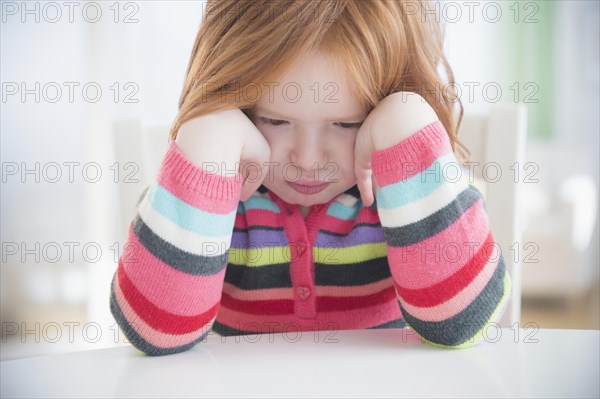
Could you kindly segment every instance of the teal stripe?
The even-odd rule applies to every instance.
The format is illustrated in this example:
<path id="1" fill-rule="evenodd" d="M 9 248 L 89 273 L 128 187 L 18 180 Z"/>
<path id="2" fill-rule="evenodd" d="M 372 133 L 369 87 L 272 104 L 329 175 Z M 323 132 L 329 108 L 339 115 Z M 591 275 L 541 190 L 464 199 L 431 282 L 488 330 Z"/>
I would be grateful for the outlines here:
<path id="1" fill-rule="evenodd" d="M 459 169 L 459 164 L 454 154 L 451 152 L 438 158 L 425 170 L 405 180 L 383 187 L 377 187 L 376 194 L 379 208 L 390 209 L 402 206 L 425 197 L 446 183 L 443 173 L 445 165 L 452 164 L 446 171 L 453 182 L 456 177 Z"/>
<path id="2" fill-rule="evenodd" d="M 237 212 L 239 214 L 245 214 L 245 208 L 243 202 L 239 201 L 238 203 Z"/>
<path id="3" fill-rule="evenodd" d="M 156 183 L 149 188 L 148 199 L 153 208 L 164 217 L 182 229 L 206 236 L 215 237 L 220 237 L 226 235 L 230 235 L 235 221 L 236 211 L 234 210 L 227 214 L 222 215 L 203 211 L 184 202 L 172 194 L 162 186 Z"/>
<path id="4" fill-rule="evenodd" d="M 264 210 L 271 211 L 275 213 L 280 213 L 280 209 L 271 199 L 259 197 L 251 197 L 244 203 L 244 207 L 246 211 L 252 209 Z"/>
<path id="5" fill-rule="evenodd" d="M 348 207 L 338 202 L 333 202 L 327 211 L 327 214 L 342 220 L 355 220 L 359 211 L 360 211 L 360 207 Z"/>

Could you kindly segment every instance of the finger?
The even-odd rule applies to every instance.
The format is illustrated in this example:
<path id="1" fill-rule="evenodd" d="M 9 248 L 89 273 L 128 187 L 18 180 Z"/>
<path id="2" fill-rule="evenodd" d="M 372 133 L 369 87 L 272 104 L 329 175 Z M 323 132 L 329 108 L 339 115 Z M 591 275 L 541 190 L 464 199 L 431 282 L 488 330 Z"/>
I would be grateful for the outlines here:
<path id="1" fill-rule="evenodd" d="M 256 190 L 260 186 L 256 184 L 256 178 L 247 173 L 242 172 L 242 176 L 244 180 L 242 187 L 242 191 L 241 193 L 240 200 L 244 202 L 248 200 Z M 241 170 L 249 170 L 250 168 L 245 167 Z M 251 165 L 251 163 L 246 163 L 245 166 Z"/>
<path id="2" fill-rule="evenodd" d="M 358 188 L 360 192 L 363 205 L 369 207 L 374 201 L 374 196 L 373 191 L 374 189 L 372 177 L 371 154 L 373 150 L 373 146 L 371 142 L 368 138 L 368 133 L 366 123 L 361 128 L 358 133 L 355 145 L 355 172 Z"/>
<path id="3" fill-rule="evenodd" d="M 248 179 L 249 180 L 247 176 L 242 176 L 243 180 L 242 189 L 240 197 L 240 201 L 244 202 L 247 201 L 252 194 L 253 193 L 252 188 L 253 187 L 249 187 L 248 183 Z"/>
<path id="4" fill-rule="evenodd" d="M 374 202 L 373 190 L 372 177 L 371 162 L 364 153 L 360 153 L 356 155 L 355 164 L 355 172 L 357 183 L 358 188 L 360 192 L 362 201 L 364 206 L 369 206 Z"/>
<path id="5" fill-rule="evenodd" d="M 373 193 L 372 182 L 372 173 L 369 169 L 369 176 L 364 179 L 362 184 L 360 188 L 361 196 L 363 199 L 363 205 L 366 207 L 370 207 L 373 203 L 375 198 Z"/>
<path id="6" fill-rule="evenodd" d="M 245 201 L 250 198 L 266 178 L 269 172 L 270 148 L 265 140 L 260 140 L 254 143 L 251 150 L 249 150 L 243 156 L 249 158 L 249 161 L 242 160 L 240 171 L 244 180 L 240 200 Z"/>
<path id="7" fill-rule="evenodd" d="M 376 196 L 376 183 L 375 176 L 372 172 L 371 177 L 371 181 L 372 193 L 373 203 L 377 197 Z M 373 204 L 371 203 L 369 206 L 370 206 Z"/>
<path id="8" fill-rule="evenodd" d="M 249 199 L 252 195 L 260 186 L 265 179 L 268 173 L 268 170 L 266 165 L 267 161 L 251 161 L 247 162 L 243 162 L 240 171 L 244 180 L 240 200 L 245 201 Z"/>

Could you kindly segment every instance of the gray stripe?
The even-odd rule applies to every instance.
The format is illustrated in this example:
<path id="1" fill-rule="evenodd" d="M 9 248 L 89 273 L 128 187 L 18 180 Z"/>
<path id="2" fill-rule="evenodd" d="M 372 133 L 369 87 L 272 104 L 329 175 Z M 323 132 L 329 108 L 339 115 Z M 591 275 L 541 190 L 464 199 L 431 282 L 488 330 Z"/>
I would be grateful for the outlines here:
<path id="1" fill-rule="evenodd" d="M 200 342 L 205 340 L 210 330 L 209 329 L 197 339 L 190 343 L 184 345 L 168 348 L 162 348 L 152 345 L 140 336 L 130 325 L 124 316 L 118 304 L 111 284 L 110 309 L 113 316 L 129 342 L 136 348 L 148 355 L 153 356 L 160 356 L 178 353 L 188 350 Z"/>
<path id="2" fill-rule="evenodd" d="M 391 276 L 387 257 L 383 257 L 355 264 L 331 265 L 326 265 L 315 263 L 315 285 L 355 286 L 369 284 L 383 280 Z M 289 263 L 282 263 L 256 267 L 231 264 L 227 265 L 224 281 L 242 289 L 247 290 L 269 288 L 292 288 Z"/>
<path id="3" fill-rule="evenodd" d="M 221 271 L 226 266 L 229 249 L 224 254 L 211 257 L 192 254 L 176 247 L 155 234 L 143 221 L 138 214 L 133 223 L 133 230 L 140 243 L 152 254 L 166 264 L 182 272 L 193 275 L 213 275 Z M 133 259 L 136 259 L 134 254 Z"/>
<path id="4" fill-rule="evenodd" d="M 137 201 L 135 207 L 138 207 L 140 203 L 141 203 L 148 191 L 150 187 L 150 184 L 147 184 L 139 196 Z"/>
<path id="5" fill-rule="evenodd" d="M 222 323 L 216 321 L 213 325 L 213 331 L 219 335 L 224 336 L 254 335 L 259 334 L 269 333 L 269 331 L 260 332 L 254 331 L 245 331 L 234 328 Z"/>
<path id="6" fill-rule="evenodd" d="M 324 265 L 319 263 L 315 263 L 315 283 L 318 285 L 355 286 L 373 283 L 391 277 L 390 269 L 387 257 L 381 257 L 367 261 L 353 264 L 331 265 Z"/>
<path id="7" fill-rule="evenodd" d="M 397 328 L 405 328 L 407 325 L 404 319 L 400 318 L 400 319 L 393 320 L 388 322 L 371 327 L 367 328 L 370 329 L 376 329 Z"/>
<path id="8" fill-rule="evenodd" d="M 283 264 L 275 264 L 257 267 L 251 267 L 240 265 L 228 264 L 225 275 L 224 281 L 234 285 L 239 288 L 247 290 L 269 288 L 285 288 L 292 287 L 291 278 L 289 268 L 289 263 Z"/>
<path id="9" fill-rule="evenodd" d="M 423 219 L 414 223 L 400 227 L 388 228 L 384 226 L 384 234 L 389 245 L 396 247 L 406 246 L 420 242 L 444 230 L 461 217 L 461 215 L 477 201 L 481 196 L 478 191 L 468 188 L 462 192 L 450 203 L 443 208 Z"/>
<path id="10" fill-rule="evenodd" d="M 501 257 L 498 266 L 491 279 L 483 290 L 472 303 L 468 305 L 465 309 L 456 315 L 443 321 L 437 322 L 430 322 L 422 321 L 411 315 L 401 306 L 402 312 L 407 323 L 420 335 L 426 339 L 435 343 L 452 346 L 460 345 L 468 340 L 476 334 L 488 322 L 504 293 L 503 278 L 505 274 L 505 266 L 503 257 Z"/>

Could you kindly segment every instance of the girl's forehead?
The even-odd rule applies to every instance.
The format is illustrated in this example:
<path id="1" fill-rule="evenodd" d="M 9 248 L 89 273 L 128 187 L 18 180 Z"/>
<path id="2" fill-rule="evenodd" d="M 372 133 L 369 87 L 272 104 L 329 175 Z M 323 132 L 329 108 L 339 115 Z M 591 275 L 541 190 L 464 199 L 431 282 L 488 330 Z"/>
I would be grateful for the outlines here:
<path id="1" fill-rule="evenodd" d="M 305 81 L 315 79 L 334 81 L 339 85 L 346 84 L 343 74 L 337 70 L 329 57 L 323 53 L 319 52 L 300 57 L 276 80 L 282 82 Z"/>
<path id="2" fill-rule="evenodd" d="M 337 71 L 327 57 L 318 54 L 299 59 L 290 69 L 279 78 L 268 82 L 264 82 L 260 87 L 260 98 L 254 108 L 258 112 L 268 113 L 270 116 L 288 120 L 313 120 L 317 119 L 330 120 L 359 120 L 366 116 L 366 110 L 352 94 L 350 88 L 343 75 Z"/>

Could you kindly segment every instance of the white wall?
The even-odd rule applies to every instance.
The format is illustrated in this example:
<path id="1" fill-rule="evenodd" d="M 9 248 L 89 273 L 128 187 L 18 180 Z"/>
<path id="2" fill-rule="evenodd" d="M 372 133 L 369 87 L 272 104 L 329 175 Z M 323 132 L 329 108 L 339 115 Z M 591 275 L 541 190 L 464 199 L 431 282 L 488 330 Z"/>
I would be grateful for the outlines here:
<path id="1" fill-rule="evenodd" d="M 204 2 L 143 2 L 119 3 L 119 15 L 116 23 L 113 2 L 77 3 L 70 22 L 68 8 L 60 2 L 30 2 L 24 6 L 33 13 L 23 13 L 22 2 L 2 2 L 1 48 L 3 95 L 7 94 L 1 105 L 1 154 L 5 173 L 2 184 L 2 240 L 7 249 L 17 248 L 15 255 L 5 255 L 2 265 L 2 320 L 29 322 L 28 328 L 41 319 L 32 309 L 45 309 L 46 322 L 68 322 L 74 313 L 56 311 L 87 307 L 87 319 L 102 325 L 103 341 L 111 337 L 113 321 L 108 308 L 109 282 L 116 268 L 114 243 L 123 243 L 126 232 L 118 230 L 117 186 L 114 181 L 112 126 L 114 120 L 124 118 L 172 121 L 177 112 L 177 103 L 196 32 L 201 21 Z M 24 83 L 27 88 L 33 88 L 40 81 L 39 102 L 30 94 L 22 101 L 20 95 L 8 95 L 6 91 Z M 98 182 L 88 182 L 82 175 L 82 167 L 94 161 L 103 175 Z M 86 84 L 101 88 L 102 94 L 97 101 L 83 96 L 81 88 Z M 36 182 L 33 174 L 20 176 L 21 165 L 33 169 L 38 161 L 40 182 Z M 65 163 L 77 162 L 71 182 Z M 69 101 L 68 85 L 71 81 L 75 87 L 73 101 Z M 21 259 L 26 249 L 35 248 L 36 242 L 40 250 Z M 135 90 L 134 103 L 125 103 L 125 95 Z M 50 89 L 59 86 L 63 97 L 53 103 L 56 92 Z M 50 183 L 56 170 L 63 174 L 56 183 Z M 93 181 L 95 168 L 90 168 L 85 177 Z M 12 166 L 20 168 L 15 175 L 7 174 Z M 123 23 L 127 14 L 138 22 Z M 87 244 L 90 252 L 83 256 L 81 249 Z M 99 247 L 102 255 L 97 257 L 94 249 Z M 101 15 L 97 17 L 95 6 L 101 8 Z M 115 102 L 115 87 L 121 91 Z M 75 249 L 72 259 L 69 254 L 70 246 Z M 52 252 L 57 246 L 63 255 Z M 89 90 L 90 97 L 95 97 L 95 90 Z M 56 162 L 60 169 L 49 167 Z M 88 3 L 87 14 L 82 13 Z"/>

